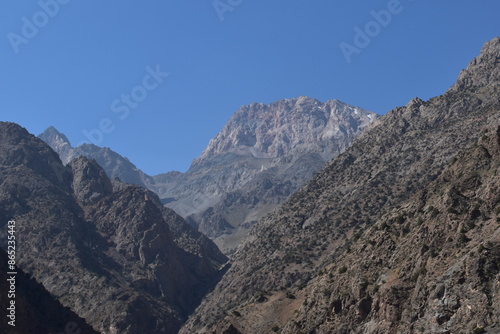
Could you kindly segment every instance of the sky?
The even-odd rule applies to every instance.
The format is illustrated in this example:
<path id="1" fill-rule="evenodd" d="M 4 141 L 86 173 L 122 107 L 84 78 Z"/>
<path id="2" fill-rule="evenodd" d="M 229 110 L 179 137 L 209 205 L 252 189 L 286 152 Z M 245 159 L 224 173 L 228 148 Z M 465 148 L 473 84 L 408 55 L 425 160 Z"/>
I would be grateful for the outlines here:
<path id="1" fill-rule="evenodd" d="M 280 0 L 150 0 L 144 1 L 118 0 L 54 0 L 26 1 L 6 0 L 0 13 L 0 120 L 19 123 L 36 136 L 51 125 L 67 135 L 73 146 L 85 141 L 112 148 L 150 175 L 176 170 L 185 171 L 238 108 L 253 102 L 270 103 L 277 100 L 305 95 L 323 101 L 335 99 L 382 114 L 418 96 L 425 100 L 445 92 L 455 81 L 459 73 L 479 52 L 484 42 L 500 35 L 500 0 L 469 1 L 457 0 Z"/>

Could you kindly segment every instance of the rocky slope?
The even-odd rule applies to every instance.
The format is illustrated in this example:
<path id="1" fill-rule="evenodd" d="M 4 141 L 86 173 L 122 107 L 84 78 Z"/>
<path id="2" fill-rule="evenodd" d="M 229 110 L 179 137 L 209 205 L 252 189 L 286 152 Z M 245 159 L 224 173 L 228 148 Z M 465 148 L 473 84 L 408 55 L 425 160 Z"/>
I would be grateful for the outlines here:
<path id="1" fill-rule="evenodd" d="M 449 167 L 431 184 L 379 219 L 375 225 L 362 234 L 357 234 L 349 244 L 325 262 L 326 266 L 305 291 L 306 297 L 298 312 L 285 326 L 281 333 L 381 333 L 500 333 L 500 264 L 500 151 L 500 126 L 485 133 L 477 144 L 458 155 Z"/>
<path id="2" fill-rule="evenodd" d="M 97 334 L 84 320 L 68 309 L 64 307 L 57 301 L 45 290 L 43 286 L 30 277 L 21 270 L 17 269 L 15 299 L 16 313 L 15 326 L 11 326 L 6 323 L 11 320 L 7 317 L 8 313 L 7 309 L 10 305 L 10 299 L 8 299 L 7 293 L 10 289 L 7 272 L 9 273 L 7 253 L 2 249 L 0 249 L 0 291 L 2 291 L 0 298 L 0 315 L 1 319 L 0 330 L 0 334 L 17 334 L 36 333 L 51 334 L 71 332 L 77 332 L 81 334 Z"/>
<path id="3" fill-rule="evenodd" d="M 377 118 L 376 114 L 333 100 L 324 103 L 307 97 L 300 97 L 275 102 L 268 105 L 256 103 L 243 107 L 235 113 L 217 136 L 211 140 L 204 152 L 194 161 L 188 172 L 182 175 L 173 186 L 162 187 L 159 191 L 162 198 L 169 198 L 168 206 L 186 218 L 202 232 L 215 239 L 223 249 L 228 250 L 234 247 L 256 221 L 274 209 L 321 169 L 330 160 L 346 149 L 354 138 L 367 126 Z"/>
<path id="4" fill-rule="evenodd" d="M 65 164 L 74 158 L 81 155 L 97 160 L 110 178 L 117 177 L 125 182 L 144 186 L 157 193 L 165 204 L 184 217 L 201 232 L 214 239 L 225 252 L 233 251 L 255 222 L 273 210 L 308 180 L 323 168 L 326 163 L 346 149 L 355 137 L 377 118 L 376 114 L 333 100 L 324 103 L 306 96 L 274 102 L 268 105 L 256 103 L 243 107 L 235 113 L 217 136 L 211 140 L 204 152 L 196 159 L 186 173 L 172 172 L 151 177 L 139 170 L 127 159 L 109 149 L 87 144 L 73 148 L 65 136 L 52 127 L 39 136 L 58 152 Z"/>
<path id="5" fill-rule="evenodd" d="M 442 226 L 435 226 L 438 221 L 445 218 L 439 196 L 451 189 L 444 186 L 451 177 L 447 169 L 457 155 L 475 143 L 487 130 L 500 124 L 500 39 L 496 38 L 485 44 L 481 52 L 460 75 L 458 82 L 444 94 L 426 101 L 415 98 L 404 107 L 396 108 L 380 118 L 357 138 L 350 147 L 294 195 L 279 209 L 258 223 L 234 255 L 232 267 L 183 328 L 180 333 L 267 333 L 281 330 L 287 333 L 328 333 L 338 330 L 347 333 L 382 333 L 409 329 L 404 325 L 423 326 L 428 319 L 438 332 L 453 333 L 476 326 L 490 326 L 499 318 L 487 302 L 493 302 L 498 290 L 498 266 L 495 270 L 496 250 L 488 244 L 481 250 L 475 248 L 480 242 L 498 243 L 498 226 L 492 225 L 492 211 L 499 202 L 494 188 L 488 189 L 488 184 L 480 185 L 481 180 L 498 183 L 494 162 L 487 159 L 481 162 L 491 166 L 481 170 L 467 180 L 457 177 L 456 186 L 471 182 L 468 188 L 478 192 L 475 196 L 459 188 L 456 193 L 458 204 L 445 203 L 457 211 L 456 222 L 445 221 Z M 379 243 L 375 240 L 376 230 L 368 230 L 349 257 L 342 251 L 367 228 L 375 225 L 384 231 L 383 219 L 393 219 L 397 219 L 410 237 L 400 239 L 405 245 L 396 244 L 395 238 L 384 237 Z M 418 192 L 427 187 L 431 191 L 426 196 L 428 203 L 418 210 L 431 211 L 432 217 L 409 207 Z M 417 246 L 438 247 L 434 253 L 444 261 L 429 260 L 425 250 L 417 256 L 410 242 L 418 241 Z M 334 273 L 343 275 L 340 283 L 320 283 Z M 444 229 L 451 238 L 440 248 L 439 229 Z M 464 304 L 457 304 L 453 297 L 464 292 Z M 464 173 L 470 173 L 470 160 L 460 165 Z M 479 203 L 478 209 L 467 199 L 459 196 L 468 196 Z M 474 325 L 472 312 L 476 312 L 480 323 Z M 439 311 L 439 320 L 432 318 L 433 310 Z M 367 257 L 385 252 L 381 259 Z M 388 231 L 397 224 L 386 222 Z M 483 290 L 482 294 L 474 291 L 474 286 Z M 429 233 L 417 226 L 428 226 Z M 344 263 L 345 267 L 336 267 L 337 262 Z M 477 216 L 479 212 L 484 212 L 485 218 Z M 495 138 L 491 131 L 485 136 Z M 402 253 L 394 253 L 398 246 Z M 323 293 L 323 299 L 319 299 L 318 293 Z M 417 220 L 423 218 L 425 225 Z M 399 210 L 404 205 L 409 209 Z M 473 215 L 464 221 L 467 214 Z"/>
<path id="6" fill-rule="evenodd" d="M 192 228 L 171 210 L 164 207 L 157 196 L 148 190 L 109 179 L 96 161 L 81 157 L 73 160 L 65 167 L 58 156 L 48 145 L 14 123 L 0 123 L 0 178 L 2 185 L 0 192 L 0 225 L 3 229 L 8 220 L 13 219 L 17 222 L 18 261 L 20 268 L 35 278 L 65 306 L 69 307 L 101 333 L 176 333 L 180 325 L 222 274 L 221 267 L 226 260 L 213 243 Z M 6 240 L 0 239 L 0 245 L 5 248 Z"/>

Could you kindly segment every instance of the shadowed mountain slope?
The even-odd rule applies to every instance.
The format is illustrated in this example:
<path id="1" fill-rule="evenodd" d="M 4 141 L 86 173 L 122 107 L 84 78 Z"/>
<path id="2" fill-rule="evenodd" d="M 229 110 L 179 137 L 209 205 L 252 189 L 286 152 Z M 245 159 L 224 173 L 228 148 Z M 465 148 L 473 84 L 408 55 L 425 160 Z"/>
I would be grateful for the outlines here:
<path id="1" fill-rule="evenodd" d="M 212 242 L 193 229 L 171 210 L 164 207 L 157 196 L 148 190 L 109 179 L 96 161 L 81 157 L 73 160 L 65 167 L 61 162 L 58 155 L 45 143 L 14 123 L 0 123 L 0 179 L 2 183 L 0 190 L 0 225 L 3 229 L 8 220 L 15 219 L 17 228 L 18 262 L 20 268 L 38 281 L 65 306 L 69 307 L 101 333 L 174 333 L 207 292 L 219 279 L 226 259 Z M 1 239 L 0 243 L 4 248 L 7 240 Z"/>
<path id="2" fill-rule="evenodd" d="M 17 269 L 15 277 L 15 298 L 9 300 L 7 294 L 10 289 L 10 284 L 7 280 L 11 276 L 6 274 L 9 272 L 7 253 L 2 249 L 0 249 L 0 290 L 2 293 L 0 296 L 0 314 L 1 318 L 0 333 L 5 334 L 18 334 L 35 333 L 54 334 L 65 333 L 69 328 L 69 331 L 79 331 L 80 334 L 98 334 L 81 318 L 67 308 L 65 308 L 46 291 L 43 286 L 27 275 L 21 270 Z M 7 324 L 11 319 L 7 317 L 10 313 L 7 309 L 11 300 L 15 300 L 15 327 Z"/>

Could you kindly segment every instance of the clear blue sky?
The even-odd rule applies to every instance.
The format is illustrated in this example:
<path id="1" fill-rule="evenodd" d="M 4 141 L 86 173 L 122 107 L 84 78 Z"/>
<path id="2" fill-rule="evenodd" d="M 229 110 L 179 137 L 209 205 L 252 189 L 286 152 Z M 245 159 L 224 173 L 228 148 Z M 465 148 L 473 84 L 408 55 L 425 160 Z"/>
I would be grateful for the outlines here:
<path id="1" fill-rule="evenodd" d="M 7 0 L 0 13 L 0 119 L 19 123 L 36 135 L 51 124 L 67 135 L 74 145 L 85 139 L 81 131 L 95 129 L 106 118 L 101 146 L 111 147 L 149 174 L 178 170 L 185 171 L 238 107 L 254 102 L 269 103 L 280 99 L 306 95 L 320 100 L 337 99 L 382 114 L 416 96 L 425 99 L 441 94 L 454 82 L 460 71 L 479 51 L 484 42 L 500 34 L 500 2 L 496 0 L 469 1 L 455 0 L 402 0 L 398 6 L 393 0 L 317 0 L 313 1 L 295 0 L 217 0 L 223 3 L 233 3 L 232 9 L 222 13 L 222 22 L 211 0 L 162 0 L 150 1 L 110 0 L 61 0 L 58 9 L 53 6 L 55 0 L 42 0 L 51 16 L 41 13 L 40 2 Z M 349 64 L 340 48 L 342 42 L 355 47 L 355 26 L 365 30 L 368 24 L 372 38 L 368 46 L 358 39 L 358 53 L 353 53 Z M 376 25 L 371 11 L 392 10 L 390 22 Z M 161 77 L 158 85 L 148 74 L 147 67 L 154 71 L 157 65 L 169 77 Z M 120 100 L 133 91 L 139 102 Z M 29 29 L 34 22 L 40 26 L 37 32 Z"/>

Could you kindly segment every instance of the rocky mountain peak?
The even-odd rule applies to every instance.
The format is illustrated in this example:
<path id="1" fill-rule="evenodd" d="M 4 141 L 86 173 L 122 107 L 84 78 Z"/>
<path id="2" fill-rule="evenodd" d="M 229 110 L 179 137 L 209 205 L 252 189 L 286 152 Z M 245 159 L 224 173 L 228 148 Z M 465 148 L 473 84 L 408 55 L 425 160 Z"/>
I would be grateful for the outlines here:
<path id="1" fill-rule="evenodd" d="M 168 182 L 162 188 L 160 194 L 167 206 L 173 209 L 201 231 L 215 240 L 221 249 L 228 253 L 232 251 L 258 220 L 273 210 L 297 189 L 318 172 L 330 160 L 344 151 L 357 136 L 377 118 L 376 114 L 337 100 L 324 102 L 305 96 L 300 96 L 295 98 L 280 100 L 269 104 L 255 103 L 244 106 L 237 110 L 218 134 L 213 138 L 200 156 L 194 160 L 190 169 L 183 175 L 171 181 L 164 177 L 164 181 Z"/>
<path id="2" fill-rule="evenodd" d="M 469 88 L 486 86 L 492 84 L 498 86 L 500 79 L 500 70 L 498 65 L 500 62 L 500 37 L 495 37 L 495 38 L 485 43 L 479 55 L 470 62 L 466 69 L 461 72 L 457 81 L 451 88 L 451 91 L 456 91 Z"/>
<path id="3" fill-rule="evenodd" d="M 61 159 L 65 165 L 68 161 L 69 157 L 72 150 L 73 149 L 70 142 L 66 136 L 62 133 L 58 131 L 55 127 L 51 126 L 38 136 L 38 137 L 47 143 L 53 150 L 59 154 Z"/>
<path id="4" fill-rule="evenodd" d="M 369 124 L 376 118 L 376 114 L 357 107 L 351 106 L 337 100 L 332 100 L 325 103 L 305 96 L 295 98 L 282 100 L 268 104 L 254 103 L 240 108 L 231 118 L 219 134 L 211 141 L 200 157 L 194 160 L 193 165 L 199 165 L 208 160 L 220 155 L 230 153 L 238 155 L 259 158 L 280 158 L 284 156 L 311 152 L 311 147 L 320 142 L 326 142 L 314 151 L 327 160 L 331 159 L 333 155 L 331 141 L 349 136 L 359 129 Z"/>
<path id="5" fill-rule="evenodd" d="M 0 149 L 6 152 L 0 158 L 0 166 L 7 168 L 27 168 L 55 183 L 67 185 L 70 177 L 68 172 L 61 164 L 59 156 L 45 144 L 32 135 L 25 129 L 14 123 L 6 122 L 0 122 Z"/>
<path id="6" fill-rule="evenodd" d="M 55 142 L 59 142 L 62 144 L 66 144 L 71 146 L 70 142 L 66 136 L 62 133 L 58 131 L 55 127 L 51 126 L 44 131 L 44 132 L 39 135 L 39 139 L 40 138 L 45 141 Z"/>
<path id="7" fill-rule="evenodd" d="M 95 159 L 100 166 L 102 166 L 105 172 L 110 179 L 117 177 L 121 180 L 127 183 L 139 185 L 153 190 L 157 190 L 154 185 L 155 181 L 149 176 L 144 173 L 140 170 L 125 157 L 107 147 L 101 147 L 88 143 L 83 144 L 73 148 L 66 136 L 51 126 L 42 133 L 38 137 L 47 143 L 54 151 L 58 153 L 61 160 L 65 165 L 77 157 L 84 156 L 90 159 Z"/>
<path id="8" fill-rule="evenodd" d="M 418 108 L 425 103 L 423 100 L 417 97 L 415 97 L 408 102 L 406 106 L 407 109 Z"/>

